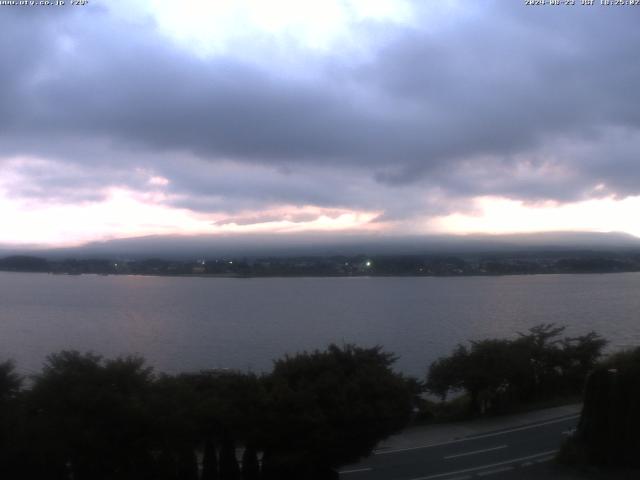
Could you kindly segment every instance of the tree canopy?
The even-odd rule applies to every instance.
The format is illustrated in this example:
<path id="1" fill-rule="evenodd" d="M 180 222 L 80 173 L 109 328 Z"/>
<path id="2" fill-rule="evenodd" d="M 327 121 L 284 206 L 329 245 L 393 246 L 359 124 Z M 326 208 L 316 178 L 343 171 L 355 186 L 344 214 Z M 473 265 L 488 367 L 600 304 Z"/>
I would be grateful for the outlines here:
<path id="1" fill-rule="evenodd" d="M 268 424 L 266 431 L 272 432 L 265 446 L 265 458 L 276 468 L 292 465 L 297 469 L 298 479 L 302 469 L 308 477 L 309 472 L 328 467 L 334 468 L 368 455 L 379 441 L 402 428 L 410 418 L 414 391 L 406 378 L 392 371 L 391 367 L 395 359 L 392 354 L 383 352 L 381 347 L 361 348 L 351 345 L 341 347 L 330 345 L 327 350 L 303 353 L 276 361 L 272 374 L 267 379 L 269 393 Z M 279 472 L 281 477 L 287 473 Z"/>
<path id="2" fill-rule="evenodd" d="M 41 370 L 26 389 L 11 362 L 0 363 L 0 474 L 4 478 L 22 478 L 28 480 L 233 480 L 334 478 L 335 468 L 369 453 L 378 441 L 404 426 L 410 417 L 415 384 L 390 369 L 395 358 L 381 349 L 331 345 L 325 350 L 288 356 L 276 361 L 272 372 L 261 376 L 244 372 L 216 370 L 170 375 L 156 375 L 140 356 L 108 359 L 89 353 L 63 351 L 49 356 Z"/>
<path id="3" fill-rule="evenodd" d="M 594 367 L 607 342 L 594 332 L 579 337 L 560 337 L 566 328 L 552 324 L 542 324 L 533 327 L 526 333 L 520 333 L 516 339 L 490 339 L 470 342 L 470 346 L 458 345 L 449 356 L 442 357 L 431 364 L 427 376 L 426 386 L 428 391 L 444 400 L 449 393 L 463 391 L 468 395 L 471 414 L 479 414 L 490 410 L 500 411 L 519 403 L 542 398 L 549 395 L 580 393 L 587 375 Z"/>
<path id="4" fill-rule="evenodd" d="M 576 434 L 563 449 L 565 456 L 569 450 L 573 456 L 592 464 L 616 467 L 627 467 L 640 468 L 640 411 L 638 407 L 640 403 L 640 347 L 632 350 L 617 353 L 613 355 L 595 369 L 589 376 L 586 384 L 583 409 Z"/>

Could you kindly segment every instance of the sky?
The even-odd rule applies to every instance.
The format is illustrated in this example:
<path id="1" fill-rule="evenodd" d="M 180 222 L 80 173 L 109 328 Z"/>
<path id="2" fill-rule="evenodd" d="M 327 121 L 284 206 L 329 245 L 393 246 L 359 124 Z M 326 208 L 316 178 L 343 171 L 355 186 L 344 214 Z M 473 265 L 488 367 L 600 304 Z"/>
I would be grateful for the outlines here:
<path id="1" fill-rule="evenodd" d="M 94 241 L 150 235 L 220 235 L 330 233 L 340 236 L 545 232 L 559 230 L 640 233 L 640 6 L 524 6 L 525 1 L 292 0 L 90 1 L 83 6 L 0 5 L 0 244 L 66 246 Z"/>

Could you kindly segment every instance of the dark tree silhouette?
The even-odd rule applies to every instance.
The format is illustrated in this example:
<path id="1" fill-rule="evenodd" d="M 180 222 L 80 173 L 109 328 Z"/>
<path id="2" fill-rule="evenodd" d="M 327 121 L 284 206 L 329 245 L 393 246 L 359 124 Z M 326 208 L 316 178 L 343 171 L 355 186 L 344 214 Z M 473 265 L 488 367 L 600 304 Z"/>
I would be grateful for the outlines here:
<path id="1" fill-rule="evenodd" d="M 396 358 L 379 347 L 366 349 L 348 345 L 342 348 L 332 344 L 327 350 L 288 356 L 275 362 L 273 373 L 268 378 L 269 402 L 263 462 L 263 471 L 267 478 L 331 478 L 333 469 L 368 455 L 379 441 L 402 428 L 409 420 L 412 408 L 413 391 L 406 379 L 390 369 Z"/>
<path id="2" fill-rule="evenodd" d="M 261 377 L 233 371 L 206 371 L 188 374 L 155 376 L 140 358 L 130 357 L 107 360 L 94 354 L 65 351 L 49 356 L 40 374 L 34 376 L 31 387 L 24 391 L 11 363 L 0 363 L 0 472 L 2 477 L 30 480 L 195 480 L 322 479 L 337 478 L 335 468 L 368 454 L 378 441 L 403 427 L 409 419 L 417 383 L 391 371 L 393 356 L 377 348 L 364 349 L 349 345 L 341 348 L 332 345 L 325 351 L 300 354 L 278 360 L 271 375 Z M 236 447 L 243 450 L 241 469 L 236 456 Z M 202 457 L 201 472 L 197 458 Z"/>
<path id="3" fill-rule="evenodd" d="M 240 470 L 236 455 L 235 445 L 231 437 L 227 437 L 222 440 L 220 455 L 220 480 L 240 480 Z"/>
<path id="4" fill-rule="evenodd" d="M 21 415 L 20 395 L 23 380 L 15 371 L 14 363 L 10 361 L 0 362 L 0 478 L 10 478 L 18 475 L 23 466 L 20 457 L 20 444 L 24 444 L 26 439 L 20 438 L 22 434 L 20 427 Z"/>
<path id="5" fill-rule="evenodd" d="M 182 476 L 189 475 L 193 458 L 199 439 L 198 433 L 199 429 L 196 412 L 198 397 L 189 384 L 180 376 L 160 375 L 152 385 L 152 391 L 148 405 L 149 413 L 154 420 L 151 427 L 152 443 L 151 447 L 157 461 L 156 471 L 162 478 L 182 480 Z"/>
<path id="6" fill-rule="evenodd" d="M 197 460 L 194 448 L 184 444 L 182 451 L 178 454 L 178 478 L 181 480 L 198 480 L 198 473 Z"/>
<path id="7" fill-rule="evenodd" d="M 213 370 L 190 374 L 184 374 L 179 377 L 191 390 L 196 397 L 193 413 L 197 428 L 197 437 L 200 444 L 206 449 L 207 443 L 211 450 L 214 439 L 219 447 L 219 459 L 217 463 L 220 480 L 236 480 L 240 478 L 240 469 L 235 453 L 236 445 L 256 445 L 262 433 L 261 419 L 264 414 L 266 396 L 262 382 L 253 374 L 230 371 Z M 214 466 L 208 462 L 214 461 L 210 450 L 207 459 L 207 475 L 214 475 Z"/>
<path id="8" fill-rule="evenodd" d="M 467 367 L 469 353 L 467 348 L 462 345 L 458 345 L 454 350 L 451 355 L 440 358 L 432 363 L 429 369 L 426 387 L 431 393 L 440 397 L 442 402 L 446 401 L 448 394 L 463 388 L 463 373 Z"/>
<path id="9" fill-rule="evenodd" d="M 27 256 L 12 256 L 0 259 L 0 270 L 30 272 L 46 272 L 50 270 L 50 266 L 48 261 L 42 258 Z"/>
<path id="10" fill-rule="evenodd" d="M 640 468 L 640 411 L 638 407 L 640 403 L 640 347 L 613 356 L 591 374 L 586 384 L 583 409 L 576 435 L 564 449 L 577 450 L 580 456 L 590 463 L 607 466 Z"/>
<path id="11" fill-rule="evenodd" d="M 147 416 L 145 406 L 151 380 L 151 369 L 145 367 L 143 359 L 132 357 L 103 362 L 99 356 L 69 351 L 49 356 L 41 374 L 35 377 L 33 387 L 30 393 L 30 407 L 34 413 L 33 425 L 40 442 L 37 446 L 46 459 L 46 468 L 56 472 L 66 470 L 77 480 L 96 480 L 109 478 L 136 479 L 144 478 L 151 462 L 148 433 L 151 419 Z"/>
<path id="12" fill-rule="evenodd" d="M 15 364 L 11 361 L 7 361 L 0 363 L 0 405 L 5 405 L 19 394 L 23 381 L 22 377 L 15 372 Z"/>
<path id="13" fill-rule="evenodd" d="M 458 345 L 450 355 L 439 359 L 432 363 L 429 369 L 426 385 L 428 391 L 439 396 L 445 400 L 448 393 L 460 390 L 465 391 L 469 397 L 470 413 L 474 415 L 490 411 L 506 410 L 515 404 L 560 394 L 576 394 L 580 392 L 587 375 L 594 367 L 606 342 L 594 332 L 578 337 L 559 337 L 566 327 L 558 327 L 553 324 L 542 324 L 532 328 L 526 333 L 513 340 L 490 339 L 470 342 L 470 347 Z"/>
<path id="14" fill-rule="evenodd" d="M 260 473 L 259 464 L 257 456 L 257 451 L 255 447 L 251 445 L 246 446 L 242 456 L 242 480 L 260 480 Z"/>
<path id="15" fill-rule="evenodd" d="M 219 480 L 218 469 L 218 465 L 217 452 L 215 444 L 211 438 L 205 439 L 203 454 L 203 459 L 202 480 Z"/>

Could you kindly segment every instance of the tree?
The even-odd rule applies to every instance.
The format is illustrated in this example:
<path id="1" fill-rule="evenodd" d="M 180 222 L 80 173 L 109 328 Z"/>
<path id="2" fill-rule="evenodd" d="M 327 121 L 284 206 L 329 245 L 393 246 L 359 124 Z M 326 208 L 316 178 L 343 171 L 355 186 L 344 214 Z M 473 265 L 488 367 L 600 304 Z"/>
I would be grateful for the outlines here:
<path id="1" fill-rule="evenodd" d="M 640 347 L 630 351 L 622 352 L 614 355 L 589 375 L 585 390 L 583 409 L 575 437 L 569 440 L 573 449 L 582 452 L 582 456 L 590 463 L 601 465 L 619 467 L 640 467 L 640 411 L 638 407 L 640 403 Z"/>
<path id="2" fill-rule="evenodd" d="M 213 466 L 209 463 L 214 461 L 214 444 L 219 445 L 219 480 L 237 480 L 240 476 L 240 470 L 235 453 L 236 445 L 255 446 L 260 442 L 263 430 L 261 422 L 266 404 L 266 396 L 263 383 L 254 374 L 223 370 L 210 370 L 194 373 L 181 375 L 180 379 L 191 388 L 196 398 L 193 413 L 197 428 L 198 443 L 204 445 L 207 456 L 207 475 L 213 475 Z"/>
<path id="3" fill-rule="evenodd" d="M 562 364 L 564 381 L 566 381 L 569 389 L 574 390 L 581 389 L 587 376 L 595 367 L 597 362 L 600 357 L 607 341 L 592 331 L 585 335 L 572 338 L 563 339 L 562 346 L 563 359 Z"/>
<path id="4" fill-rule="evenodd" d="M 229 435 L 225 435 L 221 443 L 220 458 L 220 462 L 219 466 L 220 470 L 220 480 L 240 480 L 240 470 L 236 455 L 235 444 L 232 437 Z"/>
<path id="5" fill-rule="evenodd" d="M 450 392 L 463 389 L 469 397 L 470 411 L 472 415 L 507 409 L 516 403 L 559 394 L 574 394 L 580 392 L 588 372 L 593 369 L 606 342 L 594 332 L 574 338 L 558 338 L 566 327 L 558 327 L 551 323 L 538 325 L 513 340 L 491 339 L 470 342 L 470 347 L 458 345 L 450 355 L 441 358 L 432 363 L 428 372 L 426 386 L 428 391 L 445 399 Z"/>
<path id="6" fill-rule="evenodd" d="M 40 444 L 33 445 L 34 450 L 44 453 L 45 463 L 42 467 L 56 471 L 66 471 L 78 480 L 115 478 L 126 479 L 142 479 L 149 470 L 150 456 L 149 435 L 151 420 L 148 416 L 146 407 L 152 373 L 141 358 L 130 357 L 107 361 L 91 353 L 83 354 L 73 351 L 64 351 L 48 357 L 42 372 L 34 378 L 34 384 L 29 396 L 30 408 L 34 413 L 32 421 Z"/>
<path id="7" fill-rule="evenodd" d="M 472 347 L 468 359 L 467 367 L 463 376 L 462 385 L 469 392 L 471 401 L 470 406 L 472 413 L 484 413 L 491 409 L 497 410 L 510 400 L 514 390 L 514 380 L 523 364 L 521 356 L 510 341 L 493 339 L 476 342 L 472 342 Z"/>
<path id="8" fill-rule="evenodd" d="M 497 409 L 510 402 L 514 392 L 514 386 L 517 380 L 518 372 L 522 370 L 523 362 L 522 356 L 509 340 L 493 340 L 471 341 L 471 349 L 459 344 L 449 357 L 444 357 L 432 363 L 428 373 L 426 386 L 428 391 L 440 396 L 444 399 L 449 392 L 463 389 L 469 396 L 469 408 L 472 415 L 483 413 L 490 409 Z"/>
<path id="9" fill-rule="evenodd" d="M 0 478 L 9 478 L 14 477 L 19 473 L 22 466 L 18 460 L 20 445 L 22 439 L 17 438 L 22 434 L 20 427 L 21 413 L 19 398 L 23 381 L 22 377 L 15 372 L 15 367 L 12 361 L 0 362 Z"/>
<path id="10" fill-rule="evenodd" d="M 46 272 L 50 270 L 50 266 L 47 260 L 38 257 L 24 256 L 12 256 L 0 259 L 0 270 L 30 272 Z"/>
<path id="11" fill-rule="evenodd" d="M 249 445 L 245 447 L 242 458 L 242 480 L 260 480 L 260 470 L 257 455 L 257 450 L 253 445 Z"/>
<path id="12" fill-rule="evenodd" d="M 6 361 L 1 363 L 0 364 L 0 405 L 3 405 L 16 397 L 20 391 L 23 381 L 22 377 L 15 372 L 15 364 L 11 361 Z"/>
<path id="13" fill-rule="evenodd" d="M 560 347 L 562 340 L 558 337 L 567 328 L 563 326 L 557 326 L 553 323 L 543 323 L 530 328 L 526 334 L 519 333 L 519 338 L 514 342 L 516 346 L 527 358 L 529 363 L 526 374 L 524 370 L 519 378 L 520 382 L 521 397 L 531 399 L 552 392 L 557 392 L 562 385 L 561 378 L 561 366 L 565 357 Z"/>
<path id="14" fill-rule="evenodd" d="M 265 478 L 332 478 L 335 474 L 332 470 L 369 454 L 380 440 L 399 430 L 408 422 L 412 410 L 413 390 L 404 377 L 392 371 L 391 366 L 396 359 L 378 347 L 365 349 L 349 345 L 342 347 L 330 345 L 327 350 L 288 356 L 275 362 L 273 373 L 266 379 L 269 398 L 264 444 L 263 471 Z"/>
<path id="15" fill-rule="evenodd" d="M 212 438 L 205 438 L 203 453 L 202 480 L 219 480 L 218 469 L 218 465 L 217 452 Z"/>
<path id="16" fill-rule="evenodd" d="M 433 394 L 439 396 L 442 402 L 446 401 L 448 394 L 452 392 L 463 388 L 463 375 L 467 368 L 469 353 L 467 348 L 463 345 L 458 345 L 454 350 L 450 356 L 439 358 L 430 365 L 427 378 L 426 389 Z"/>
<path id="17" fill-rule="evenodd" d="M 182 480 L 180 475 L 188 475 L 193 468 L 194 457 L 190 454 L 195 451 L 200 440 L 197 415 L 198 397 L 192 386 L 182 375 L 176 376 L 163 374 L 158 377 L 152 385 L 149 403 L 149 413 L 153 419 L 153 424 L 151 430 L 152 441 L 150 447 L 156 460 L 156 475 L 163 480 Z M 210 474 L 211 458 L 207 458 L 208 475 Z M 216 479 L 216 477 L 211 477 L 206 480 Z"/>

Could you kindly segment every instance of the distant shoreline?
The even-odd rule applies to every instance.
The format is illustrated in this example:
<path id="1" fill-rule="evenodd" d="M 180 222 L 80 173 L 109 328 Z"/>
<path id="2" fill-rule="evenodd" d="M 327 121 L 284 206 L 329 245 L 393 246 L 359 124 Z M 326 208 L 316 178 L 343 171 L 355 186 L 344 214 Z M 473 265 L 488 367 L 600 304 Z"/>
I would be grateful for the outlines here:
<path id="1" fill-rule="evenodd" d="M 331 274 L 294 274 L 252 275 L 230 274 L 171 274 L 149 273 L 121 273 L 103 274 L 87 272 L 83 273 L 65 273 L 22 271 L 0 270 L 1 273 L 45 274 L 53 276 L 68 277 L 88 276 L 117 277 L 141 277 L 194 278 L 223 279 L 247 279 L 270 278 L 464 278 L 529 276 L 576 275 L 599 275 L 640 273 L 640 270 L 619 271 L 577 272 L 568 271 L 562 272 L 545 272 L 527 273 L 523 272 L 503 273 L 481 273 L 459 274 Z"/>
<path id="2" fill-rule="evenodd" d="M 339 277 L 464 277 L 520 275 L 606 273 L 640 272 L 640 252 L 551 251 L 547 252 L 533 252 L 451 255 L 443 254 L 405 255 L 369 255 L 298 257 L 266 257 L 260 258 L 232 257 L 204 258 L 184 260 L 171 260 L 160 258 L 134 259 L 84 258 L 50 259 L 32 256 L 13 256 L 0 258 L 0 271 L 49 273 L 56 275 L 78 275 L 85 274 L 108 275 L 129 275 L 220 278 Z"/>

